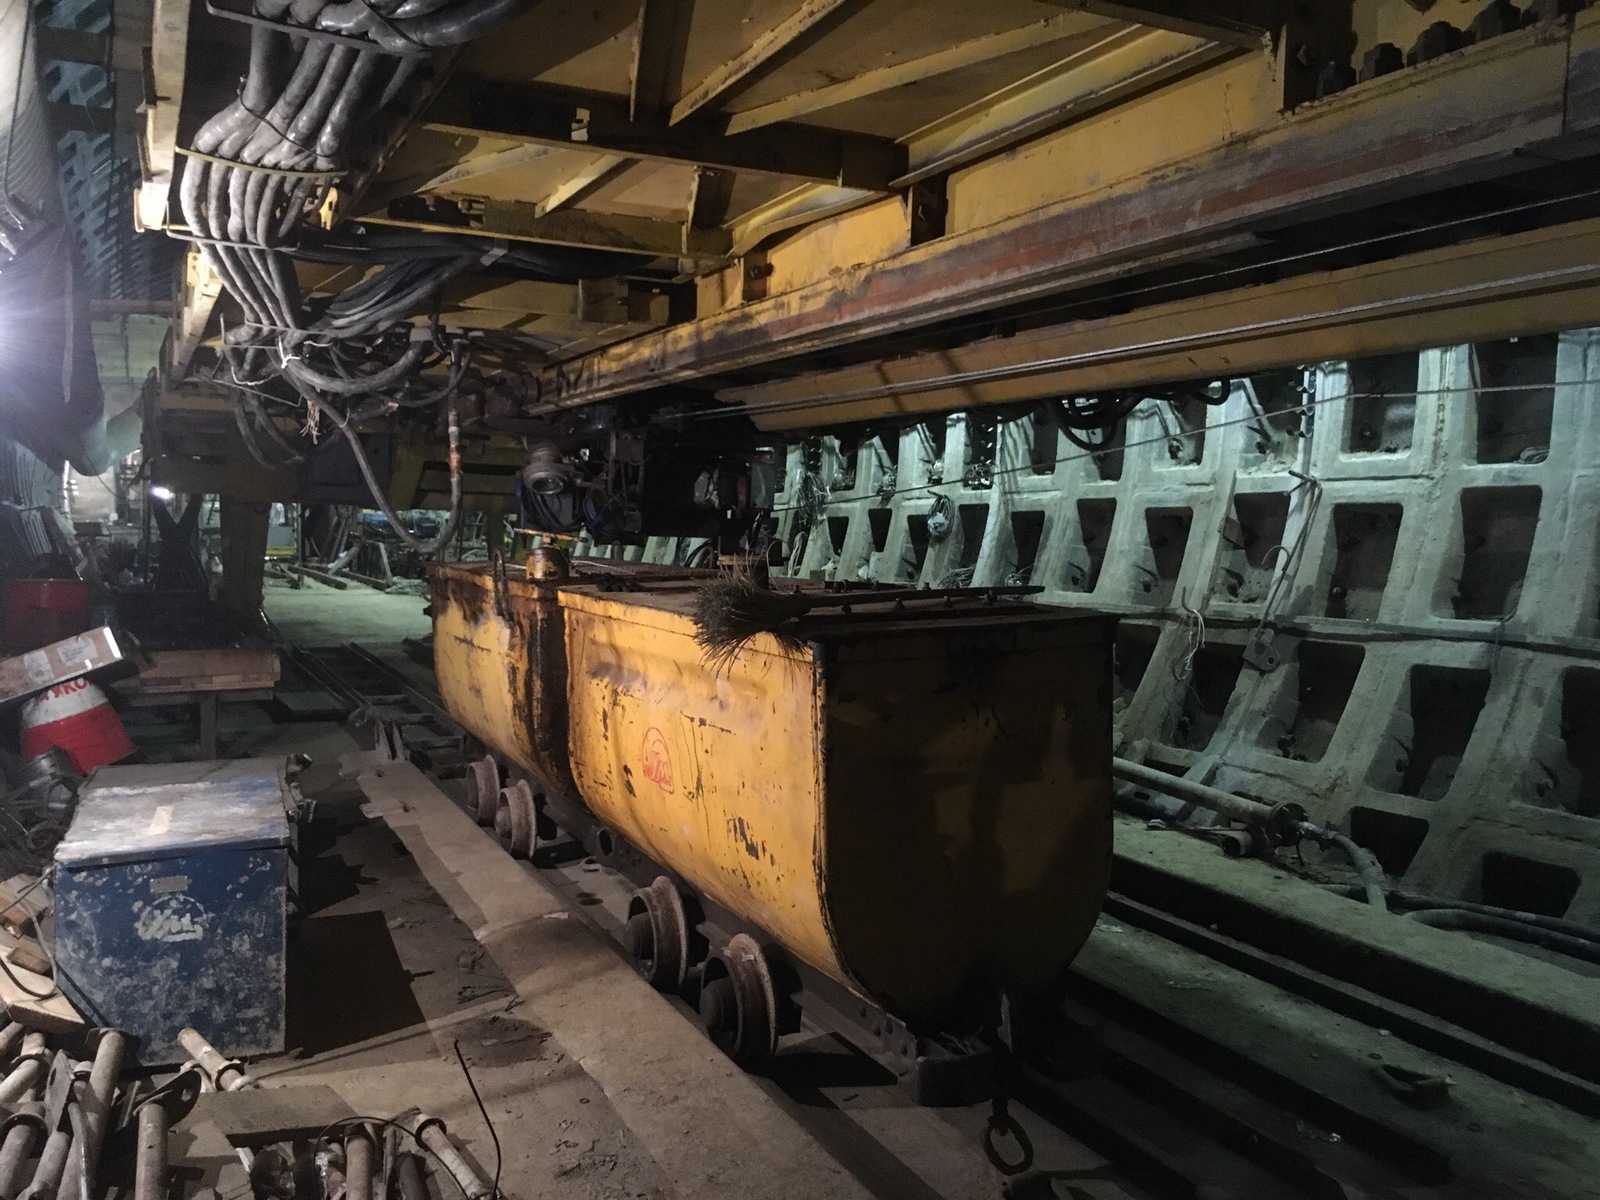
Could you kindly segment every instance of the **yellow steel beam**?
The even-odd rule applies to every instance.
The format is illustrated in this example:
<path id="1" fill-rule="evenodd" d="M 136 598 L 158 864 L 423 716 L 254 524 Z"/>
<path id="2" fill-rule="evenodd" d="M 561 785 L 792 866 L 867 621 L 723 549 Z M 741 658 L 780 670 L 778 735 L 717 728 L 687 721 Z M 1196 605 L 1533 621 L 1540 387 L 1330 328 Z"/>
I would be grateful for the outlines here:
<path id="1" fill-rule="evenodd" d="M 1282 28 L 1288 17 L 1289 5 L 1278 0 L 1102 0 L 1043 0 L 1048 4 L 1114 19 L 1172 31 L 1247 48 L 1257 48 Z"/>
<path id="2" fill-rule="evenodd" d="M 803 92 L 731 114 L 726 132 L 735 134 L 823 111 L 873 95 L 945 75 L 1029 49 L 1080 35 L 1104 22 L 1077 14 L 1063 15 L 975 39 L 915 59 L 864 72 L 830 85 Z"/>
<path id="3" fill-rule="evenodd" d="M 603 155 L 577 169 L 535 204 L 535 217 L 543 217 L 565 206 L 576 203 L 635 164 L 637 160 L 623 156 Z"/>
<path id="4" fill-rule="evenodd" d="M 906 151 L 889 140 L 793 125 L 773 126 L 752 134 L 725 136 L 721 120 L 693 118 L 670 129 L 658 121 L 631 119 L 627 102 L 618 99 L 507 86 L 457 74 L 423 115 L 424 128 L 464 136 L 488 136 L 503 140 L 625 156 L 646 160 L 782 175 L 845 186 L 884 188 L 905 169 Z"/>
<path id="5" fill-rule="evenodd" d="M 684 60 L 690 32 L 694 7 L 693 0 L 641 0 L 639 17 L 636 23 L 630 82 L 629 116 L 636 121 L 648 114 L 666 113 L 681 86 Z"/>
<path id="6" fill-rule="evenodd" d="M 735 256 L 743 255 L 771 236 L 829 216 L 836 215 L 882 198 L 882 193 L 870 190 L 845 188 L 819 184 L 804 184 L 740 215 L 731 222 L 732 246 L 731 253 Z"/>
<path id="7" fill-rule="evenodd" d="M 717 398 L 742 406 L 760 428 L 773 430 L 876 419 L 889 415 L 1025 402 L 1193 379 L 1233 376 L 1283 366 L 1546 332 L 1600 322 L 1600 220 L 1590 220 L 1333 271 L 1312 273 L 1282 282 L 1169 303 L 1103 319 L 1081 321 L 949 349 L 720 392 Z"/>
<path id="8" fill-rule="evenodd" d="M 206 331 L 223 290 L 222 281 L 197 246 L 191 246 L 186 254 L 179 301 L 179 310 L 172 337 L 169 360 L 165 373 L 171 379 L 182 379 L 205 336 Z"/>
<path id="9" fill-rule="evenodd" d="M 1082 46 L 1049 67 L 916 130 L 900 139 L 909 148 L 910 170 L 893 183 L 898 188 L 986 156 L 1158 86 L 1234 52 L 1234 48 L 1177 32 L 1122 27 L 1089 45 Z"/>
<path id="10" fill-rule="evenodd" d="M 726 230 L 698 230 L 683 224 L 636 216 L 565 209 L 541 215 L 536 204 L 495 199 L 425 200 L 419 197 L 391 202 L 387 208 L 362 215 L 361 221 L 441 232 L 618 251 L 660 257 L 687 257 L 715 263 L 727 255 L 730 243 Z"/>
<path id="11" fill-rule="evenodd" d="M 670 123 L 675 125 L 702 109 L 725 98 L 760 69 L 769 68 L 783 57 L 796 51 L 809 35 L 814 35 L 829 19 L 843 14 L 850 8 L 861 4 L 863 0 L 803 0 L 793 12 L 763 33 L 743 52 L 731 58 L 686 92 L 672 107 Z"/>
<path id="12" fill-rule="evenodd" d="M 144 128 L 141 140 L 142 179 L 135 196 L 135 225 L 141 230 L 160 229 L 167 224 L 168 194 L 172 184 L 188 42 L 190 10 L 189 0 L 155 0 L 145 89 L 155 102 L 146 104 Z"/>
<path id="13" fill-rule="evenodd" d="M 1548 155 L 1574 154 L 1600 119 L 1600 77 L 1600 40 L 1583 45 L 1559 22 L 1545 22 L 1295 110 L 1259 132 L 1222 141 L 1180 163 L 1168 162 L 1088 196 L 1039 207 L 1019 217 L 947 236 L 869 263 L 840 263 L 827 279 L 628 342 L 539 377 L 540 394 L 555 405 L 577 405 L 765 363 L 1063 292 L 1118 273 L 1128 274 L 1242 235 L 1268 221 L 1280 227 L 1330 212 L 1348 213 L 1434 188 L 1527 170 Z"/>
<path id="14" fill-rule="evenodd" d="M 402 196 L 446 190 L 458 184 L 504 170 L 522 166 L 558 152 L 549 145 L 517 145 L 498 151 L 472 156 L 442 171 L 434 170 L 391 181 L 382 181 L 381 187 L 375 183 L 367 202 L 376 206 Z"/>

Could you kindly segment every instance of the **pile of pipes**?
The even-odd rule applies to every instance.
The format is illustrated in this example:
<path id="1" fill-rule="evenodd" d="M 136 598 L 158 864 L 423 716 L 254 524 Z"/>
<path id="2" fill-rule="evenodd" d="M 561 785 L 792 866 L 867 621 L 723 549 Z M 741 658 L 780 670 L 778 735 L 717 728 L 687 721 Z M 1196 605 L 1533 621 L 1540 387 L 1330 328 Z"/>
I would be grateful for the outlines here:
<path id="1" fill-rule="evenodd" d="M 135 1123 L 144 1125 L 143 1105 L 158 1107 L 171 1102 L 169 1089 L 158 1089 L 142 1097 L 131 1091 L 117 1092 L 129 1041 L 117 1030 L 97 1030 L 72 1038 L 75 1055 L 64 1049 L 51 1049 L 45 1034 L 13 1022 L 0 1031 L 0 1055 L 10 1064 L 0 1085 L 0 1102 L 7 1112 L 0 1131 L 0 1197 L 50 1200 L 54 1197 L 86 1197 L 98 1195 L 97 1171 L 107 1136 Z M 148 1200 L 162 1200 L 159 1190 L 141 1193 Z"/>
<path id="2" fill-rule="evenodd" d="M 124 1073 L 131 1056 L 131 1040 L 118 1029 L 97 1029 L 58 1038 L 71 1048 L 52 1048 L 45 1034 L 14 1022 L 0 1029 L 0 1062 L 7 1064 L 0 1089 L 0 1200 L 82 1200 L 131 1190 L 132 1200 L 168 1200 L 177 1179 L 169 1155 L 169 1134 L 207 1092 L 236 1092 L 259 1087 L 240 1063 L 224 1058 L 196 1030 L 185 1030 L 181 1039 L 192 1060 L 159 1083 L 144 1073 Z M 229 1134 L 257 1200 L 430 1200 L 428 1177 L 431 1163 L 446 1175 L 437 1188 L 440 1194 L 462 1193 L 468 1200 L 494 1200 L 497 1191 L 458 1150 L 441 1120 L 415 1111 L 394 1118 L 342 1117 L 310 1132 L 287 1130 L 281 1140 L 248 1147 L 236 1143 L 254 1141 L 249 1133 Z M 310 1094 L 316 1089 L 286 1087 L 278 1111 L 298 1112 L 296 1093 Z M 206 1177 L 205 1163 L 191 1163 L 182 1178 Z M 215 1188 L 200 1187 L 194 1197 L 215 1196 Z"/>
<path id="3" fill-rule="evenodd" d="M 428 1177 L 432 1166 L 445 1174 L 436 1191 L 446 1196 L 459 1191 L 467 1200 L 495 1200 L 497 1185 L 485 1180 L 452 1141 L 442 1119 L 412 1109 L 393 1118 L 345 1115 L 325 1121 L 312 1100 L 297 1104 L 297 1093 L 310 1097 L 314 1089 L 289 1087 L 271 1090 L 285 1094 L 278 1110 L 304 1114 L 307 1123 L 298 1127 L 279 1123 L 224 1129 L 248 1175 L 254 1200 L 430 1200 Z M 180 1041 L 192 1060 L 176 1078 L 195 1075 L 202 1090 L 236 1094 L 261 1087 L 240 1062 L 225 1058 L 191 1027 L 180 1034 Z M 149 1192 L 136 1185 L 134 1200 L 166 1200 L 166 1116 L 169 1107 L 139 1125 L 138 1180 L 152 1179 Z"/>

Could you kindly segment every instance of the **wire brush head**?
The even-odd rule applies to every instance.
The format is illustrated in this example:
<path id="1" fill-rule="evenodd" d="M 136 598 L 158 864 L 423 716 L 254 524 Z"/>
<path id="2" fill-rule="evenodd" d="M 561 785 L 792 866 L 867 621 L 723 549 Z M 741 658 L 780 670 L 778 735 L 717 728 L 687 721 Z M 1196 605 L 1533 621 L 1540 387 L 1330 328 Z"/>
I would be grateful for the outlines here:
<path id="1" fill-rule="evenodd" d="M 777 592 L 761 585 L 749 574 L 741 572 L 722 576 L 706 584 L 696 594 L 693 615 L 697 626 L 696 641 L 703 648 L 705 661 L 719 670 L 728 666 L 745 643 L 759 633 L 772 633 L 786 645 L 793 647 L 801 644 L 801 638 L 782 628 L 785 623 L 806 614 L 812 605 L 804 596 Z"/>

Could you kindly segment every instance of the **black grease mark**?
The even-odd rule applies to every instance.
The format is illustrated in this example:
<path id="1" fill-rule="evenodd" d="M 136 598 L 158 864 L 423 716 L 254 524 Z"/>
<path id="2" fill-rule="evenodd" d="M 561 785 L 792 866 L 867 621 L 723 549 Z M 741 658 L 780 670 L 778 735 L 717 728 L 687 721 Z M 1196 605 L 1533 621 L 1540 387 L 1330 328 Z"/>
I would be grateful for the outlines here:
<path id="1" fill-rule="evenodd" d="M 631 781 L 632 769 L 628 765 L 624 764 L 623 769 L 623 786 L 630 795 L 637 795 Z"/>
<path id="2" fill-rule="evenodd" d="M 764 843 L 758 844 L 754 838 L 749 832 L 743 817 L 732 818 L 729 823 L 730 829 L 736 839 L 740 841 L 749 857 L 758 861 L 762 858 L 765 850 Z"/>

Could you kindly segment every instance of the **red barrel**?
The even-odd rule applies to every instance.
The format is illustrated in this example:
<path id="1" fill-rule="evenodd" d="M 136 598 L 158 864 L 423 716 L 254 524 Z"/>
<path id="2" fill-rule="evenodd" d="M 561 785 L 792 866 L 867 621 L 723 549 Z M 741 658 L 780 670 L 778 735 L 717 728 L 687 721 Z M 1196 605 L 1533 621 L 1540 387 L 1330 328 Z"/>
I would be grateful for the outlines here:
<path id="1" fill-rule="evenodd" d="M 136 749 L 103 692 L 84 676 L 53 687 L 29 701 L 22 709 L 21 754 L 27 761 L 57 747 L 69 756 L 79 771 L 85 773 L 128 756 Z"/>
<path id="2" fill-rule="evenodd" d="M 7 655 L 21 654 L 86 631 L 90 625 L 91 598 L 89 585 L 79 580 L 13 580 L 0 587 L 0 651 Z"/>

